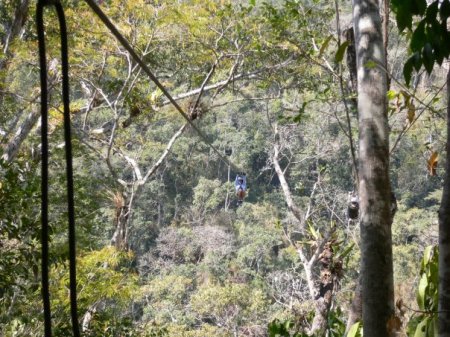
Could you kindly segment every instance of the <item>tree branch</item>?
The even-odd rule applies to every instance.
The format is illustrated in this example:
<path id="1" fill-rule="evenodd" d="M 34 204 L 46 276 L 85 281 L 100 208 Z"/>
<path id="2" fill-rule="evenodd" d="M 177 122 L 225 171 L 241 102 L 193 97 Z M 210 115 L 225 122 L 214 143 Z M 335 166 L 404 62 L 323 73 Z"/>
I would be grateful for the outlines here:
<path id="1" fill-rule="evenodd" d="M 280 147 L 279 140 L 280 136 L 278 132 L 278 127 L 276 123 L 274 126 L 275 140 L 273 148 L 274 152 L 272 157 L 272 161 L 283 191 L 288 208 L 292 212 L 296 219 L 300 222 L 300 226 L 303 227 L 304 225 L 304 218 L 301 210 L 294 203 L 290 189 L 285 177 L 284 172 L 281 167 L 279 161 L 279 157 Z"/>

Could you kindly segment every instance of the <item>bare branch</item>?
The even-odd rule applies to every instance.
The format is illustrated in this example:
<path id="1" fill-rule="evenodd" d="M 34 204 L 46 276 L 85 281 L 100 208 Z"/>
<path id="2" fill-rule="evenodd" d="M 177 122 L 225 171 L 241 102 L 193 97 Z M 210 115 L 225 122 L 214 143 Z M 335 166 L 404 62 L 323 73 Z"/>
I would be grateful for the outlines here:
<path id="1" fill-rule="evenodd" d="M 284 67 L 292 62 L 297 58 L 291 57 L 286 60 L 280 63 L 273 66 L 264 67 L 253 72 L 237 74 L 233 76 L 233 80 L 245 79 L 249 79 L 254 78 L 259 74 L 265 71 L 274 70 Z M 226 79 L 218 82 L 204 87 L 203 91 L 207 92 L 221 87 L 229 83 L 231 78 Z M 201 91 L 201 88 L 198 88 L 185 93 L 179 95 L 173 98 L 175 101 L 184 99 L 193 96 L 197 94 Z M 170 100 L 166 100 L 161 103 L 162 106 L 170 104 Z"/>
<path id="2" fill-rule="evenodd" d="M 297 207 L 293 200 L 291 192 L 288 184 L 285 177 L 284 172 L 280 165 L 279 160 L 280 149 L 279 138 L 280 136 L 278 132 L 278 127 L 275 123 L 274 127 L 275 135 L 275 141 L 273 147 L 274 153 L 272 157 L 273 164 L 282 188 L 288 208 L 293 214 L 300 223 L 301 227 L 305 226 L 304 225 L 304 217 L 301 210 Z"/>

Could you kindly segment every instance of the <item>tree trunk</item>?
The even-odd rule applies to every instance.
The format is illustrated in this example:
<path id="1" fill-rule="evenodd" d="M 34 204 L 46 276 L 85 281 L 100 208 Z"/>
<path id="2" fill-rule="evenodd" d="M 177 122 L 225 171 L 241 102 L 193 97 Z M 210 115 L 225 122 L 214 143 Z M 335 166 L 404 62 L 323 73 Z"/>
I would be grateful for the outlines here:
<path id="1" fill-rule="evenodd" d="M 325 336 L 325 330 L 328 325 L 328 314 L 332 304 L 333 294 L 335 284 L 339 278 L 340 269 L 336 266 L 342 266 L 341 261 L 333 261 L 334 254 L 332 248 L 332 242 L 330 241 L 325 244 L 322 252 L 319 257 L 319 261 L 321 265 L 319 288 L 318 294 L 315 299 L 315 313 L 309 334 L 313 336 Z"/>
<path id="2" fill-rule="evenodd" d="M 394 319 L 394 299 L 391 226 L 392 218 L 390 211 L 389 150 L 386 91 L 387 91 L 386 75 L 383 69 L 385 64 L 385 56 L 378 0 L 353 0 L 353 13 L 355 32 L 358 78 L 359 150 L 359 191 L 361 215 L 360 229 L 361 233 L 361 268 L 363 304 L 363 324 L 365 337 L 382 337 L 393 336 L 395 332 L 388 328 L 391 319 Z"/>
<path id="3" fill-rule="evenodd" d="M 300 209 L 296 205 L 293 200 L 290 190 L 283 171 L 279 163 L 279 158 L 280 146 L 278 140 L 280 136 L 277 129 L 277 125 L 274 126 L 275 136 L 275 143 L 273 148 L 274 150 L 273 158 L 273 162 L 274 168 L 277 174 L 282 189 L 284 194 L 285 200 L 289 209 L 300 223 L 300 226 L 303 227 L 304 221 L 302 213 Z"/>
<path id="4" fill-rule="evenodd" d="M 11 25 L 7 29 L 4 39 L 1 43 L 3 47 L 3 53 L 5 56 L 0 62 L 0 70 L 7 68 L 8 61 L 11 56 L 9 49 L 12 41 L 20 35 L 26 22 L 28 16 L 30 0 L 23 0 L 17 5 Z M 10 162 L 14 159 L 23 141 L 36 123 L 40 116 L 40 110 L 38 109 L 32 111 L 23 123 L 17 130 L 13 137 L 9 141 L 4 148 L 2 157 L 5 161 Z M 0 105 L 2 104 L 3 98 L 3 94 L 0 94 Z M 12 127 L 15 127 L 14 122 Z"/>
<path id="5" fill-rule="evenodd" d="M 4 147 L 3 151 L 3 155 L 2 157 L 6 162 L 10 162 L 14 159 L 17 154 L 19 150 L 21 145 L 28 135 L 32 129 L 38 121 L 40 117 L 40 111 L 37 109 L 31 112 L 20 126 L 16 131 L 14 135 L 8 142 Z"/>
<path id="6" fill-rule="evenodd" d="M 344 31 L 345 38 L 348 44 L 346 55 L 346 59 L 347 65 L 349 71 L 350 85 L 351 93 L 356 95 L 357 91 L 357 77 L 356 60 L 355 41 L 354 30 L 353 26 L 351 26 Z M 351 101 L 356 108 L 357 103 L 356 97 Z"/>
<path id="7" fill-rule="evenodd" d="M 16 9 L 14 14 L 14 18 L 11 24 L 5 37 L 4 41 L 2 41 L 3 47 L 3 52 L 6 54 L 8 51 L 11 41 L 15 39 L 19 35 L 25 24 L 28 15 L 29 5 L 30 0 L 22 0 L 18 5 Z"/>
<path id="8" fill-rule="evenodd" d="M 118 192 L 113 196 L 113 201 L 115 205 L 115 211 L 114 224 L 115 230 L 113 235 L 111 239 L 111 245 L 115 246 L 119 250 L 128 250 L 128 223 L 130 212 L 130 206 L 131 204 L 127 197 L 125 193 Z"/>
<path id="9" fill-rule="evenodd" d="M 444 183 L 443 192 L 439 214 L 439 279 L 438 328 L 438 333 L 439 337 L 450 337 L 450 68 L 447 74 L 447 125 L 446 164 L 445 170 L 446 174 Z"/>

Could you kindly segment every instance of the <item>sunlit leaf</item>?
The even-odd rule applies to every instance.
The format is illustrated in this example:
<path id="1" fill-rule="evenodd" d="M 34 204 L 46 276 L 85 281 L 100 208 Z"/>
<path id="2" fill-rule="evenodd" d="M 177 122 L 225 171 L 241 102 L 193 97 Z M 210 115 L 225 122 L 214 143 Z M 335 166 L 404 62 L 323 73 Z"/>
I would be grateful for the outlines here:
<path id="1" fill-rule="evenodd" d="M 398 97 L 398 93 L 394 90 L 390 90 L 387 92 L 387 96 L 388 100 L 391 100 L 397 97 Z"/>
<path id="2" fill-rule="evenodd" d="M 420 280 L 417 293 L 417 301 L 418 305 L 421 310 L 425 310 L 425 297 L 426 289 L 428 286 L 428 279 L 426 275 L 427 274 L 423 274 Z"/>
<path id="3" fill-rule="evenodd" d="M 371 60 L 368 61 L 364 64 L 365 68 L 370 69 L 372 69 L 376 67 L 377 65 L 377 63 L 375 61 Z"/>
<path id="4" fill-rule="evenodd" d="M 427 333 L 427 326 L 429 322 L 429 318 L 427 317 L 425 317 L 418 325 L 415 332 L 414 337 L 429 337 Z"/>
<path id="5" fill-rule="evenodd" d="M 347 337 L 359 337 L 360 335 L 359 331 L 361 324 L 360 322 L 355 322 L 351 327 L 347 335 Z"/>

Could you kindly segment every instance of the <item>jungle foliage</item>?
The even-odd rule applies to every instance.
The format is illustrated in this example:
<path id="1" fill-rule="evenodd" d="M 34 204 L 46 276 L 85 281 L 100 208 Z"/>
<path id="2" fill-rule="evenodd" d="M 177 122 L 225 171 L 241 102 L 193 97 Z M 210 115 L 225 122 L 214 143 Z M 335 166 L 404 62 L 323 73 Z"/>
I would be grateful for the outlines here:
<path id="1" fill-rule="evenodd" d="M 192 129 L 95 16 L 84 1 L 64 0 L 69 35 L 77 245 L 77 278 L 80 324 L 84 336 L 343 336 L 359 273 L 360 246 L 358 219 L 347 218 L 348 195 L 358 189 L 352 152 L 358 138 L 358 116 L 346 57 L 350 48 L 343 32 L 351 26 L 350 1 L 286 0 L 259 1 L 173 0 L 110 0 L 97 2 L 215 148 L 248 177 L 248 196 L 239 207 L 233 185 L 238 169 L 229 166 Z M 390 137 L 390 180 L 399 206 L 392 225 L 397 330 L 412 336 L 432 336 L 435 321 L 437 250 L 429 247 L 438 244 L 437 217 L 444 173 L 440 158 L 445 157 L 445 99 L 443 72 L 434 63 L 443 64 L 448 52 L 439 41 L 431 40 L 431 55 L 426 46 L 438 19 L 448 18 L 447 3 L 431 16 L 418 0 L 412 14 L 425 15 L 424 23 L 400 16 L 399 29 L 423 25 L 425 31 L 400 34 L 394 26 L 389 29 L 388 69 L 391 85 L 387 94 Z M 0 3 L 0 134 L 1 140 L 0 187 L 0 336 L 42 336 L 43 326 L 40 281 L 40 196 L 39 77 L 34 3 L 23 0 L 7 0 Z M 54 336 L 70 336 L 65 174 L 58 25 L 54 11 L 45 12 L 50 90 L 50 273 Z M 319 299 L 326 303 L 325 320 L 315 333 Z M 418 71 L 422 65 L 435 70 L 429 76 L 409 70 L 412 65 Z M 289 201 L 276 165 L 280 166 L 291 196 Z M 358 321 L 347 336 L 359 336 L 361 325 Z M 28 10 L 19 14 L 18 8 L 26 3 Z"/>

